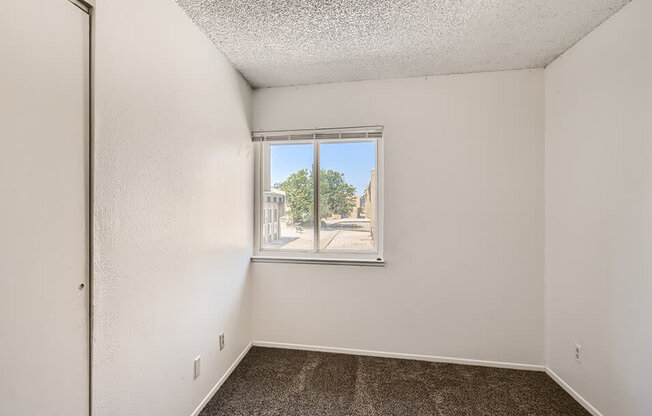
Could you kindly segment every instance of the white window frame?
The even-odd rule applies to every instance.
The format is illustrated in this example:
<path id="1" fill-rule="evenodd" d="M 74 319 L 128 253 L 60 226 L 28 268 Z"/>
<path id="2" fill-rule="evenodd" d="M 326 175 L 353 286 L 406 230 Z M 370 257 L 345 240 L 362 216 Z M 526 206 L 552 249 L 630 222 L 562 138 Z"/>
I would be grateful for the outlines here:
<path id="1" fill-rule="evenodd" d="M 261 131 L 254 131 L 252 136 L 255 149 L 255 169 L 254 240 L 254 252 L 252 258 L 253 262 L 304 263 L 384 266 L 383 247 L 384 188 L 383 143 L 383 126 L 370 126 L 368 127 L 333 128 L 323 128 L 307 130 Z M 318 190 L 320 166 L 320 143 L 371 142 L 376 143 L 376 185 L 375 228 L 374 241 L 377 248 L 373 251 L 337 250 L 319 251 L 319 221 L 314 221 L 314 248 L 310 250 L 264 248 L 262 210 L 265 206 L 263 184 L 265 171 L 263 149 L 264 143 L 277 144 L 313 144 L 313 161 L 315 205 L 317 211 L 319 194 Z"/>

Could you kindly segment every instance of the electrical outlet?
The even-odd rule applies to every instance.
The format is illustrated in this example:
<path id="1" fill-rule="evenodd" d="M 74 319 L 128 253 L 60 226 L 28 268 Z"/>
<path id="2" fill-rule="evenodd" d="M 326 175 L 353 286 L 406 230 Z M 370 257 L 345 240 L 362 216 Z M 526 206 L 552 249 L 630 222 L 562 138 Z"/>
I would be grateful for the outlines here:
<path id="1" fill-rule="evenodd" d="M 582 360 L 582 351 L 583 347 L 580 344 L 576 343 L 575 344 L 574 352 L 575 356 L 575 361 L 579 364 L 581 364 Z"/>
<path id="2" fill-rule="evenodd" d="M 195 358 L 194 363 L 194 379 L 196 379 L 199 377 L 200 373 L 201 361 L 201 357 L 199 356 Z"/>
<path id="3" fill-rule="evenodd" d="M 219 349 L 220 351 L 224 349 L 225 345 L 225 337 L 224 332 L 223 332 L 219 334 Z"/>

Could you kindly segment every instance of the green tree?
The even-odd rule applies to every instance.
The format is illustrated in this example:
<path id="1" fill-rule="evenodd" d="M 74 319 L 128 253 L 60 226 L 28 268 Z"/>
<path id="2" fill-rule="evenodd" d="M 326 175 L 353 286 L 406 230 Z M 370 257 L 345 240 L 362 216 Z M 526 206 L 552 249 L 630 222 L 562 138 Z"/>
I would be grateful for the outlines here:
<path id="1" fill-rule="evenodd" d="M 320 174 L 320 216 L 324 218 L 334 214 L 345 216 L 351 212 L 355 205 L 355 188 L 346 182 L 344 175 L 340 172 L 321 169 Z M 289 213 L 297 222 L 304 222 L 313 219 L 313 184 L 312 172 L 304 168 L 292 174 L 283 182 L 274 186 L 286 192 L 286 197 Z"/>
<path id="2" fill-rule="evenodd" d="M 320 216 L 324 218 L 334 214 L 344 216 L 349 215 L 355 206 L 355 188 L 346 182 L 344 175 L 340 172 L 329 170 L 325 171 L 321 169 L 320 174 Z"/>
<path id="3" fill-rule="evenodd" d="M 284 182 L 274 186 L 286 192 L 286 200 L 289 214 L 293 217 L 296 222 L 303 222 L 312 219 L 313 203 L 313 196 L 314 192 L 313 188 L 312 175 L 307 169 L 302 169 L 290 175 Z"/>

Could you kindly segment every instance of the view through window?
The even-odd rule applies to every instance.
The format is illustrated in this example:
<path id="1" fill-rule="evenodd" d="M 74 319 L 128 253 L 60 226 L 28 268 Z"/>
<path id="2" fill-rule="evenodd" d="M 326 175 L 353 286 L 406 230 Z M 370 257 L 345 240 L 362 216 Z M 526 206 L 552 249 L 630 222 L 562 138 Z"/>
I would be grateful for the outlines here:
<path id="1" fill-rule="evenodd" d="M 261 246 L 263 250 L 324 252 L 373 253 L 377 251 L 376 228 L 377 193 L 376 188 L 377 141 L 373 139 L 367 140 L 345 140 L 329 139 L 262 143 L 261 201 L 259 214 Z M 315 169 L 318 165 L 319 173 L 315 175 Z M 315 176 L 319 182 L 315 187 Z"/>

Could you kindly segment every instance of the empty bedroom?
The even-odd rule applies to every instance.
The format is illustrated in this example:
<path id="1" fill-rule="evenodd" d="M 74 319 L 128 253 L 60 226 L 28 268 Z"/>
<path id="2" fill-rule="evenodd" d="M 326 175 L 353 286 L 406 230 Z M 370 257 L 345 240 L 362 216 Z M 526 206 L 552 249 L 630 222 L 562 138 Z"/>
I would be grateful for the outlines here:
<path id="1" fill-rule="evenodd" d="M 0 0 L 0 416 L 652 416 L 652 0 L 138 0 Z"/>

